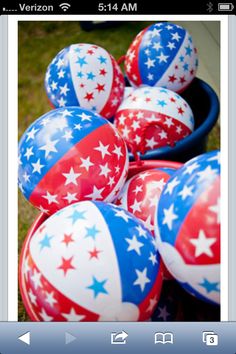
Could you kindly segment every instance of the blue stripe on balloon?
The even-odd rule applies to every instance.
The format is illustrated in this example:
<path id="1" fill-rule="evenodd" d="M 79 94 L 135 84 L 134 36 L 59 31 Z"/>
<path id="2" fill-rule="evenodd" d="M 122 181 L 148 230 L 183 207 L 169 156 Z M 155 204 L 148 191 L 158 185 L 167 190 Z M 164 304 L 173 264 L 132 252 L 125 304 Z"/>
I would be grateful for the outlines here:
<path id="1" fill-rule="evenodd" d="M 62 97 L 66 102 L 65 106 L 80 106 L 74 89 L 70 66 L 69 58 L 70 50 L 71 46 L 67 47 L 57 54 L 57 55 L 54 59 L 50 64 L 47 70 L 50 70 L 50 76 L 48 80 L 49 81 L 45 80 L 45 87 L 49 98 L 55 108 L 60 107 L 59 101 Z M 66 95 L 62 95 L 60 87 L 63 87 L 66 83 L 69 90 Z M 58 60 L 64 60 L 64 65 L 57 67 Z M 59 78 L 59 71 L 62 70 L 65 72 L 64 77 Z M 57 88 L 53 90 L 53 83 L 57 83 Z M 48 91 L 48 87 L 50 88 L 50 92 Z"/>
<path id="2" fill-rule="evenodd" d="M 153 287 L 160 267 L 160 257 L 155 248 L 152 242 L 154 238 L 146 228 L 148 236 L 146 239 L 144 237 L 140 237 L 136 227 L 141 226 L 144 228 L 142 223 L 135 218 L 132 214 L 114 205 L 110 204 L 112 208 L 108 210 L 107 204 L 100 202 L 94 202 L 94 203 L 100 211 L 109 229 L 114 246 L 119 267 L 122 292 L 122 302 L 131 302 L 139 305 L 147 296 Z M 151 281 L 146 284 L 144 291 L 141 291 L 140 286 L 134 284 L 137 278 L 136 269 L 142 272 L 144 268 L 147 268 L 147 276 Z M 137 237 L 138 241 L 144 244 L 144 246 L 140 248 L 141 255 L 139 255 L 134 251 L 127 251 L 129 245 L 125 238 L 132 238 L 133 236 Z M 129 216 L 128 223 L 121 217 L 115 215 L 117 210 L 122 210 Z M 151 261 L 149 260 L 150 252 L 157 255 L 157 263 L 153 266 Z M 126 233 L 128 229 L 129 234 Z"/>
<path id="3" fill-rule="evenodd" d="M 173 24 L 170 25 L 174 28 L 171 31 L 165 27 L 169 24 L 164 23 L 160 24 L 156 24 L 149 26 L 148 30 L 144 34 L 140 45 L 138 59 L 140 75 L 141 75 L 142 83 L 153 86 L 158 82 L 167 70 L 176 56 L 184 40 L 186 35 L 186 31 L 182 28 Z M 172 41 L 172 34 L 177 32 L 181 39 L 178 41 L 174 41 L 176 48 L 171 50 L 171 49 L 167 47 L 168 43 Z M 161 35 L 157 36 L 151 37 L 150 41 L 150 45 L 147 45 L 149 37 L 154 29 L 161 30 Z M 157 58 L 162 53 L 169 56 L 165 63 L 165 61 L 161 61 Z M 153 66 L 149 67 L 145 64 L 149 58 L 155 61 Z M 155 43 L 160 43 L 162 48 L 157 50 L 154 48 Z M 148 79 L 148 74 L 153 75 L 153 79 L 151 80 Z M 145 50 L 149 50 L 149 55 L 146 54 Z"/>

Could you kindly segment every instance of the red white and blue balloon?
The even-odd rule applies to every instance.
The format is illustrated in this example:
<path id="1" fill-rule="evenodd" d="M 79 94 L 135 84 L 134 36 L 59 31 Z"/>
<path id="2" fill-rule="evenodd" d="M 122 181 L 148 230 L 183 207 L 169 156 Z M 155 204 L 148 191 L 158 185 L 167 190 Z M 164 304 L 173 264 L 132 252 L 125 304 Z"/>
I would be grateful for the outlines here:
<path id="1" fill-rule="evenodd" d="M 140 152 L 144 153 L 147 150 L 163 147 L 168 145 L 172 146 L 177 142 L 187 136 L 193 131 L 194 125 L 194 119 L 192 110 L 186 101 L 178 94 L 170 90 L 158 87 L 143 87 L 135 90 L 124 100 L 118 109 L 114 119 L 114 123 L 125 140 L 129 148 L 133 152 Z"/>
<path id="2" fill-rule="evenodd" d="M 48 66 L 45 79 L 45 86 L 48 97 L 55 108 L 67 106 L 80 106 L 100 113 L 103 117 L 112 118 L 123 98 L 125 84 L 123 75 L 119 66 L 113 57 L 104 49 L 96 45 L 81 43 L 71 45 L 60 51 Z"/>
<path id="3" fill-rule="evenodd" d="M 177 170 L 170 168 L 156 168 L 156 169 L 144 171 L 137 174 L 127 181 L 121 191 L 117 200 L 116 199 L 116 204 L 132 213 L 136 217 L 141 220 L 142 220 L 146 228 L 154 235 L 154 223 L 156 211 L 156 208 L 158 208 L 159 199 L 162 191 L 166 183 L 170 177 Z"/>
<path id="4" fill-rule="evenodd" d="M 151 25 L 140 32 L 132 43 L 126 55 L 125 62 L 125 68 L 127 76 L 131 84 L 137 87 L 141 85 L 158 86 L 167 88 L 177 92 L 182 92 L 191 82 L 195 77 L 198 65 L 197 51 L 193 43 L 192 37 L 187 30 L 178 25 L 164 22 L 166 23 L 158 23 Z"/>
<path id="5" fill-rule="evenodd" d="M 68 205 L 83 200 L 102 200 L 110 202 L 114 200 L 125 182 L 128 169 L 128 155 L 125 142 L 111 123 L 94 112 L 77 107 L 67 107 L 50 111 L 38 119 L 26 131 L 19 142 L 19 186 L 26 199 L 36 207 L 45 213 L 51 214 Z"/>
<path id="6" fill-rule="evenodd" d="M 158 248 L 165 264 L 170 272 L 181 284 L 186 290 L 200 299 L 212 302 L 218 304 L 220 301 L 220 151 L 214 151 L 199 156 L 189 161 L 171 177 L 163 190 L 159 203 L 158 213 L 156 220 L 155 232 L 158 244 Z"/>
<path id="7" fill-rule="evenodd" d="M 162 266 L 153 237 L 145 227 L 131 214 L 114 205 L 101 202 L 84 201 L 74 204 L 56 213 L 45 221 L 33 234 L 28 236 L 22 250 L 20 269 L 20 282 L 21 292 L 25 306 L 31 319 L 37 321 L 142 321 L 150 318 L 159 299 L 162 283 Z"/>

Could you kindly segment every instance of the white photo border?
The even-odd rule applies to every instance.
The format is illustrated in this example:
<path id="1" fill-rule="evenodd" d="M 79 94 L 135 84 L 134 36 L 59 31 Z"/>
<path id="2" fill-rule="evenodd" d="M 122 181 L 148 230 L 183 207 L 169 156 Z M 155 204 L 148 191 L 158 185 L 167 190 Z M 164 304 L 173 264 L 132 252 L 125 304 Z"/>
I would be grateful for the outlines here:
<path id="1" fill-rule="evenodd" d="M 223 210 L 221 217 L 221 321 L 228 321 L 229 316 L 228 311 L 228 236 L 228 16 L 216 15 L 113 15 L 61 15 L 57 16 L 49 15 L 12 15 L 8 17 L 8 271 L 8 321 L 18 321 L 18 193 L 17 180 L 18 168 L 17 170 L 18 150 L 18 21 L 82 21 L 86 20 L 95 21 L 176 21 L 220 21 L 221 26 L 220 57 L 221 61 L 220 68 L 220 91 L 221 123 L 221 133 L 220 137 L 221 147 L 221 210 Z"/>

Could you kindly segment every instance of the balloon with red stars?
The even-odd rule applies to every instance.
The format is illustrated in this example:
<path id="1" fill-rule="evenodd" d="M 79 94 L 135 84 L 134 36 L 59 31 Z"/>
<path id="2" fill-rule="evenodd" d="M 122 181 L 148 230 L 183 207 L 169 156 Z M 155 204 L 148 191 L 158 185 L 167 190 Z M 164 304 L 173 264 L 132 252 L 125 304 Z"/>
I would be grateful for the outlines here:
<path id="1" fill-rule="evenodd" d="M 48 66 L 45 79 L 45 86 L 48 97 L 50 101 L 55 108 L 69 106 L 80 106 L 100 113 L 103 117 L 112 118 L 122 100 L 124 92 L 124 78 L 121 70 L 115 59 L 104 49 L 96 45 L 82 43 L 70 45 L 59 52 Z"/>
<path id="2" fill-rule="evenodd" d="M 194 124 L 194 119 L 192 111 L 189 105 L 181 96 L 176 93 L 166 89 L 157 87 L 143 87 L 135 90 L 124 100 L 118 109 L 115 116 L 114 123 L 125 140 L 132 153 L 139 152 L 144 153 L 145 151 L 166 146 L 168 145 L 173 146 L 179 141 L 193 132 Z"/>
<path id="3" fill-rule="evenodd" d="M 128 155 L 125 142 L 111 123 L 94 112 L 77 107 L 67 107 L 50 111 L 38 119 L 26 130 L 19 143 L 19 186 L 23 194 L 30 203 L 45 213 L 52 214 L 58 210 L 71 204 L 83 200 L 102 200 L 110 202 L 116 198 L 126 179 L 128 168 Z"/>
<path id="4" fill-rule="evenodd" d="M 158 23 L 151 25 L 140 32 L 130 46 L 125 58 L 125 68 L 127 76 L 131 84 L 136 87 L 144 85 L 164 87 L 180 93 L 188 86 L 195 77 L 198 65 L 198 61 L 197 52 L 190 35 L 187 30 L 178 25 L 166 22 L 164 23 Z"/>
<path id="5" fill-rule="evenodd" d="M 20 267 L 20 288 L 24 303 L 31 320 L 36 321 L 143 321 L 150 318 L 158 302 L 162 285 L 162 264 L 153 237 L 140 221 L 131 214 L 114 205 L 101 202 L 83 201 L 67 207 L 51 216 L 27 237 L 21 254 Z"/>
<path id="6" fill-rule="evenodd" d="M 126 210 L 130 212 L 136 217 L 144 222 L 145 227 L 154 235 L 154 223 L 156 211 L 156 208 L 158 208 L 159 199 L 162 191 L 166 183 L 170 177 L 177 170 L 172 168 L 166 168 L 158 168 L 141 172 L 135 175 L 130 179 L 126 182 L 120 193 L 118 198 L 115 203 Z"/>
<path id="7" fill-rule="evenodd" d="M 200 299 L 218 304 L 220 301 L 220 151 L 214 151 L 199 156 L 189 161 L 171 177 L 164 188 L 159 202 L 159 206 L 156 218 L 156 227 L 155 231 L 158 247 L 164 262 L 170 272 L 180 283 L 186 290 Z"/>

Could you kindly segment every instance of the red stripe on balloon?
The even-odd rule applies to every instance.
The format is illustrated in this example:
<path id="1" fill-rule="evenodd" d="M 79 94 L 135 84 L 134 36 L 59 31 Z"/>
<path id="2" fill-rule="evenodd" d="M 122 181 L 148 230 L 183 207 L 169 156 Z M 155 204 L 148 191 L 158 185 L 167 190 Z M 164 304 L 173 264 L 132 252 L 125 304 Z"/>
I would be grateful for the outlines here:
<path id="1" fill-rule="evenodd" d="M 121 141 L 120 137 L 115 136 L 115 132 L 111 143 L 111 128 L 109 124 L 105 124 L 92 132 L 71 148 L 47 173 L 38 184 L 32 193 L 29 199 L 30 202 L 40 208 L 40 206 L 47 210 L 52 214 L 60 209 L 69 205 L 66 197 L 68 192 L 72 194 L 76 193 L 76 200 L 70 204 L 83 200 L 91 200 L 91 198 L 86 196 L 92 193 L 95 185 L 97 189 L 103 189 L 100 200 L 102 200 L 112 192 L 116 186 L 123 172 L 123 167 L 119 172 L 115 171 L 117 166 L 125 166 L 126 156 L 126 150 L 125 143 Z M 63 173 L 69 174 L 71 167 L 75 173 L 82 174 L 76 178 L 77 185 L 73 183 L 65 185 L 66 179 Z M 100 140 L 103 145 L 111 145 L 108 149 L 109 155 L 107 154 L 102 158 L 101 152 L 95 149 L 99 144 Z M 89 157 L 93 164 L 87 171 L 85 167 L 81 167 L 81 158 L 85 159 Z M 101 168 L 99 165 L 104 165 L 106 162 L 110 171 L 108 175 L 101 175 Z M 121 151 L 123 155 L 119 157 L 112 152 L 115 148 L 115 144 L 121 147 Z M 50 204 L 46 198 L 47 192 L 55 196 L 55 201 Z M 114 183 L 111 185 L 108 184 L 110 176 L 114 177 Z"/>
<path id="2" fill-rule="evenodd" d="M 210 185 L 207 190 L 202 193 L 195 203 L 191 210 L 190 210 L 182 224 L 175 245 L 176 248 L 183 258 L 186 264 L 202 265 L 209 264 L 216 264 L 220 263 L 220 223 L 217 223 L 217 213 L 211 210 L 211 207 L 216 205 L 220 194 L 220 177 L 218 176 L 212 185 Z M 207 245 L 204 253 L 204 245 L 200 246 L 200 240 L 198 251 L 197 248 L 191 240 L 197 240 L 200 234 L 202 238 L 216 239 L 212 245 Z"/>

